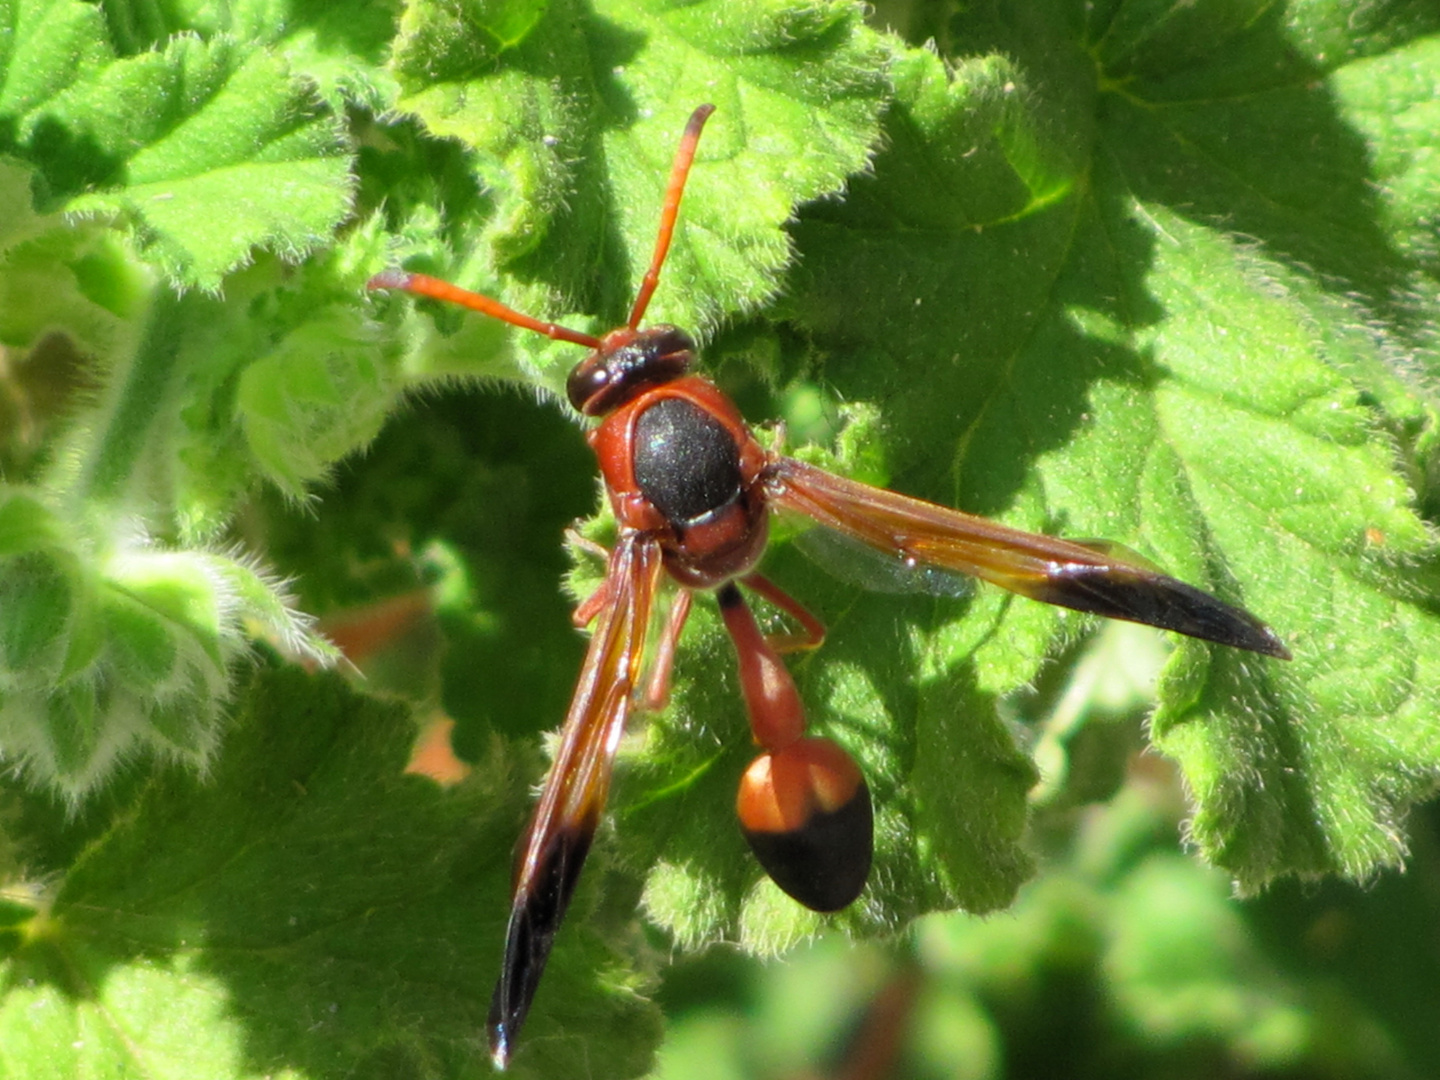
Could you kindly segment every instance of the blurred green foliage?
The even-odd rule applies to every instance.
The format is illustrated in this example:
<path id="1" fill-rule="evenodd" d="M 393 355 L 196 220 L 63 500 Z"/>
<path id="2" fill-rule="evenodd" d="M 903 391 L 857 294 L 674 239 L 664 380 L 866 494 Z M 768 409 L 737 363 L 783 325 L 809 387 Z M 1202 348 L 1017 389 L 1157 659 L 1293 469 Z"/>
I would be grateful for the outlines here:
<path id="1" fill-rule="evenodd" d="M 1369 887 L 1278 885 L 1259 898 L 1237 902 L 1226 878 L 1179 853 L 1174 778 L 1150 762 L 1106 805 L 1048 821 L 1044 830 L 1055 851 L 1009 911 L 984 918 L 962 915 L 926 916 L 898 944 L 857 946 L 832 935 L 762 967 L 731 950 L 717 949 L 667 968 L 658 998 L 670 1019 L 658 1077 L 888 1076 L 922 1078 L 1312 1076 L 1399 1079 L 1435 1074 L 1440 951 L 1425 930 L 1436 919 L 1436 819 L 1432 808 L 1415 822 L 1417 849 L 1406 875 L 1391 875 Z"/>

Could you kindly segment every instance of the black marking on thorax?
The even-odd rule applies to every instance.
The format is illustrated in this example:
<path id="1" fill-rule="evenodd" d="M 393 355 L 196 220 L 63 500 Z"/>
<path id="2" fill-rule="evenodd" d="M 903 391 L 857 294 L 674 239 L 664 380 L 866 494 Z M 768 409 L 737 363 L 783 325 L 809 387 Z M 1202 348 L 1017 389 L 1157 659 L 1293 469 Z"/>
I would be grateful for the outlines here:
<path id="1" fill-rule="evenodd" d="M 687 525 L 735 501 L 740 495 L 742 482 L 738 448 L 732 434 L 710 414 L 687 399 L 666 397 L 645 409 L 636 420 L 634 450 L 634 475 L 641 491 L 674 525 Z"/>

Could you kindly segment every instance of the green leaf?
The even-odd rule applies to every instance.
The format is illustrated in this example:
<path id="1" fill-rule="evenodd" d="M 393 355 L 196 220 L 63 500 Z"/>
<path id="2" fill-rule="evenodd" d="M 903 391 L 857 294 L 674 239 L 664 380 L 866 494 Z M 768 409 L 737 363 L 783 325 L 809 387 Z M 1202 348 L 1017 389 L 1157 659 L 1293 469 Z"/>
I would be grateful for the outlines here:
<path id="1" fill-rule="evenodd" d="M 29 490 L 0 486 L 0 742 L 12 767 L 76 805 L 111 779 L 125 759 L 143 749 L 203 769 L 214 751 L 229 693 L 229 669 L 246 648 L 243 632 L 267 636 L 290 656 L 318 661 L 334 660 L 334 649 L 316 638 L 308 619 L 292 609 L 282 587 L 266 573 L 234 555 L 192 550 L 166 551 L 138 536 L 97 536 L 78 529 Z"/>
<path id="2" fill-rule="evenodd" d="M 0 24 L 4 29 L 0 41 L 0 73 L 4 73 L 0 93 L 0 130 L 4 132 L 6 150 L 15 136 L 18 118 L 38 107 L 81 77 L 86 70 L 97 68 L 114 58 L 104 38 L 103 17 L 99 7 L 67 0 L 8 0 L 0 9 Z"/>
<path id="3" fill-rule="evenodd" d="M 406 10 L 400 26 L 400 35 L 393 60 L 397 71 L 418 81 L 435 82 L 459 80 L 486 72 L 502 52 L 520 45 L 541 19 L 548 4 L 543 0 L 491 0 L 479 3 L 467 3 L 462 0 L 410 5 Z"/>
<path id="4" fill-rule="evenodd" d="M 782 227 L 796 203 L 834 192 L 867 158 L 884 89 L 879 42 L 858 25 L 859 9 L 847 0 L 708 2 L 678 7 L 626 0 L 581 9 L 568 0 L 482 9 L 530 24 L 497 54 L 497 24 L 458 6 L 419 0 L 407 9 L 393 63 L 407 90 L 397 107 L 421 120 L 432 134 L 461 140 L 494 204 L 494 213 L 467 252 L 431 254 L 458 281 L 494 290 L 525 311 L 596 311 L 615 323 L 623 317 L 649 261 L 665 173 L 686 118 L 702 102 L 718 106 L 702 141 L 662 287 L 648 317 L 706 331 L 727 315 L 753 309 L 773 294 L 791 253 Z M 544 359 L 544 384 L 557 390 L 572 358 Z"/>
<path id="5" fill-rule="evenodd" d="M 251 687 L 222 761 L 206 781 L 172 774 L 158 777 L 56 883 L 46 909 L 24 926 L 25 944 L 0 963 L 0 1076 L 128 1075 L 134 1072 L 194 1076 L 479 1075 L 488 1057 L 482 1032 L 507 909 L 508 868 L 488 853 L 509 848 L 518 813 L 528 801 L 527 784 L 498 742 L 472 781 L 447 793 L 422 777 L 401 774 L 414 730 L 402 710 L 362 699 L 335 679 L 317 680 L 293 670 L 263 673 Z M 516 1076 L 634 1076 L 645 1064 L 656 1012 L 627 989 L 635 972 L 619 968 L 599 932 L 580 927 L 555 963 L 529 1023 L 533 1041 L 513 1064 Z M 598 1040 L 562 1037 L 578 1027 L 613 1033 Z"/>
<path id="6" fill-rule="evenodd" d="M 223 274 L 248 260 L 257 246 L 295 260 L 324 241 L 349 208 L 349 158 L 340 126 L 278 58 L 228 38 L 176 37 L 163 49 L 105 62 L 110 50 L 96 8 L 81 4 L 15 0 L 0 12 L 0 23 L 13 26 L 0 53 L 0 145 L 38 166 L 37 191 L 47 208 L 88 215 L 116 215 L 129 222 L 139 244 L 176 283 L 216 289 Z"/>
<path id="7" fill-rule="evenodd" d="M 677 133 L 696 104 L 715 102 L 649 321 L 673 320 L 706 338 L 707 366 L 755 422 L 783 416 L 803 455 L 846 473 L 1046 533 L 1113 538 L 1273 623 L 1296 655 L 1289 665 L 1182 642 L 1164 660 L 1151 736 L 1179 765 L 1195 801 L 1189 835 L 1244 888 L 1338 871 L 1365 880 L 1404 857 L 1406 813 L 1440 778 L 1435 717 L 1436 312 L 1439 22 L 1428 0 L 1356 4 L 1160 1 L 884 6 L 917 28 L 909 45 L 864 28 L 858 6 L 833 0 L 415 3 L 399 6 L 277 0 L 107 4 L 0 0 L 0 401 L 5 475 L 29 481 L 0 525 L 3 647 L 21 660 L 0 672 L 0 748 L 8 764 L 43 751 L 71 773 L 140 744 L 225 778 L 219 742 L 226 699 L 280 747 L 312 723 L 302 680 L 255 698 L 231 684 L 245 617 L 292 645 L 314 642 L 251 559 L 216 554 L 239 542 L 279 563 L 317 613 L 413 590 L 435 600 L 425 639 L 370 682 L 453 714 L 459 752 L 504 773 L 506 821 L 453 865 L 457 893 L 473 868 L 488 924 L 458 906 L 390 924 L 351 996 L 328 995 L 345 933 L 316 937 L 331 952 L 235 977 L 240 917 L 331 927 L 323 885 L 274 851 L 275 867 L 167 893 L 131 868 L 157 851 L 245 863 L 252 809 L 291 789 L 220 798 L 167 773 L 132 807 L 147 767 L 120 773 L 73 830 L 53 806 L 0 818 L 4 874 L 64 880 L 59 921 L 19 914 L 0 940 L 25 977 L 8 983 L 2 1056 L 30 1042 L 19 1075 L 89 1068 L 76 1054 L 154 1049 L 183 1072 L 404 1073 L 473 1071 L 524 785 L 541 767 L 494 749 L 497 731 L 530 739 L 562 717 L 582 649 L 555 588 L 563 525 L 594 505 L 593 465 L 570 418 L 506 396 L 433 395 L 458 374 L 555 393 L 579 351 L 470 314 L 362 292 L 368 276 L 398 262 L 492 292 L 516 307 L 593 332 L 623 320 L 645 267 Z M 1030 799 L 1054 813 L 1111 792 L 1137 733 L 1099 734 L 1093 710 L 1042 712 L 1057 687 L 1090 685 L 1087 619 L 982 589 L 963 597 L 868 595 L 799 559 L 779 522 L 765 570 L 829 623 L 825 647 L 790 660 L 815 727 L 850 747 L 869 775 L 879 824 L 872 886 L 837 925 L 856 934 L 887 933 L 929 909 L 1005 907 L 1030 872 Z M 766 883 L 732 823 L 735 781 L 752 754 L 725 636 L 703 597 L 678 659 L 670 710 L 638 728 L 622 753 L 612 809 L 521 1049 L 551 1074 L 646 1069 L 652 1021 L 614 1028 L 604 1000 L 636 1008 L 634 971 L 591 951 L 585 935 L 602 929 L 631 951 L 637 904 L 685 946 L 727 939 L 770 953 L 821 926 Z M 1280 1068 L 1305 1052 L 1287 995 L 1241 989 L 1254 957 L 1222 951 L 1214 968 L 1185 964 L 1234 933 L 1214 887 L 1173 903 L 1196 924 L 1133 925 L 1134 912 L 1176 897 L 1173 860 L 1128 891 L 1044 905 L 1042 967 L 1078 925 L 1128 948 L 1125 1015 L 1170 1047 L 1190 1038 L 1183 998 L 1194 991 L 1204 1032 Z M 418 1013 L 341 1031 L 431 987 L 408 966 L 473 928 L 482 951 L 475 986 L 436 1004 L 438 1038 Z M 401 799 L 340 800 L 326 828 L 383 842 L 413 812 L 442 838 L 466 827 Z M 974 994 L 924 1025 L 967 1045 L 974 1076 L 1010 1055 Z M 156 916 L 88 937 L 53 934 L 129 913 L 118 892 L 145 889 Z M 344 883 L 365 871 L 320 851 L 313 864 Z M 1051 785 L 1037 796 L 1026 748 L 1037 737 Z M 370 460 L 338 465 L 397 411 Z M 368 758 L 345 776 L 359 793 L 386 769 Z M 216 842 L 196 853 L 193 823 L 214 817 Z M 582 551 L 577 595 L 597 576 Z M 330 712 L 373 715 L 350 697 Z M 235 743 L 258 777 L 260 750 Z M 102 1016 L 127 1016 L 126 1043 Z"/>
<path id="8" fill-rule="evenodd" d="M 393 403 L 381 348 L 350 311 L 336 307 L 297 326 L 277 347 L 249 365 L 241 375 L 236 404 L 250 449 L 272 482 L 297 498 L 304 494 L 306 485 L 325 475 L 332 463 L 375 438 L 385 418 L 385 410 Z"/>
<path id="9" fill-rule="evenodd" d="M 396 88 L 383 67 L 395 24 L 394 6 L 361 0 L 234 0 L 221 6 L 201 0 L 180 0 L 160 6 L 141 0 L 114 0 L 100 8 L 116 51 L 127 57 L 164 47 L 173 36 L 191 34 L 208 40 L 221 35 L 272 49 L 284 58 L 292 71 L 309 79 L 332 110 L 340 111 L 348 101 L 379 111 L 392 99 Z"/>
<path id="10" fill-rule="evenodd" d="M 1191 832 L 1203 852 L 1253 889 L 1281 875 L 1340 872 L 1361 880 L 1404 857 L 1403 815 L 1440 780 L 1440 737 L 1429 662 L 1440 626 L 1421 597 L 1433 594 L 1431 531 L 1416 513 L 1413 479 L 1427 467 L 1436 411 L 1411 374 L 1433 360 L 1423 324 L 1434 319 L 1436 261 L 1415 228 L 1436 213 L 1437 189 L 1420 181 L 1440 130 L 1423 122 L 1440 82 L 1433 40 L 1416 36 L 1435 20 L 1412 9 L 1408 30 L 1353 45 L 1349 63 L 1304 55 L 1303 44 L 1335 33 L 1328 8 L 1306 7 L 1287 24 L 1274 7 L 1237 20 L 1220 5 L 1135 5 L 1087 16 L 1057 2 L 1048 11 L 957 21 L 971 46 L 990 41 L 1016 60 L 970 59 L 947 72 L 931 53 L 912 52 L 896 63 L 897 101 L 887 120 L 887 150 L 842 206 L 816 208 L 795 229 L 803 257 L 790 304 L 828 357 L 827 375 L 846 398 L 884 402 L 895 486 L 1033 529 L 1122 540 L 1179 576 L 1250 608 L 1272 624 L 1296 654 L 1288 665 L 1182 642 L 1162 677 L 1153 740 L 1181 763 L 1196 802 Z M 975 663 L 978 679 L 1003 694 L 1034 676 L 1033 666 L 996 662 L 1073 624 L 1073 617 L 1014 602 L 1000 619 L 983 597 L 959 617 L 940 610 L 925 629 L 948 665 Z M 941 835 L 974 826 L 961 817 L 927 826 Z"/>

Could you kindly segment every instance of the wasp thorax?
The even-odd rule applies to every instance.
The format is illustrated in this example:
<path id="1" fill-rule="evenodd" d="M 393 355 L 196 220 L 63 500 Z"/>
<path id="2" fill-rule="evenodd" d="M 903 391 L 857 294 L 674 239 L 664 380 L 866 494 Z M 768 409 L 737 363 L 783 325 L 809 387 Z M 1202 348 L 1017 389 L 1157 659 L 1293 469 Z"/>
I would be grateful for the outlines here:
<path id="1" fill-rule="evenodd" d="M 567 380 L 567 395 L 573 407 L 588 416 L 603 416 L 624 404 L 645 388 L 671 381 L 686 373 L 694 358 L 695 343 L 686 332 L 673 326 L 659 325 L 639 331 L 621 328 L 605 335 L 600 346 L 573 369 Z"/>

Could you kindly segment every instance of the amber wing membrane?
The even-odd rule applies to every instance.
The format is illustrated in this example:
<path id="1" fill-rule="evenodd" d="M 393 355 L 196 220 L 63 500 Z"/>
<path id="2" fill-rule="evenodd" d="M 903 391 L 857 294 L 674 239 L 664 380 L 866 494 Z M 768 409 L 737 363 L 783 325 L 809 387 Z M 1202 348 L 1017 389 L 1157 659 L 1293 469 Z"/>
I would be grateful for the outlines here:
<path id="1" fill-rule="evenodd" d="M 661 552 L 653 539 L 624 533 L 609 556 L 603 589 L 605 596 L 555 756 L 538 803 L 518 849 L 502 972 L 493 996 L 489 1020 L 491 1052 L 497 1066 L 504 1067 L 531 1004 L 556 933 L 572 895 L 606 801 L 616 748 L 632 708 L 643 665 L 645 639 L 662 567 Z"/>
<path id="2" fill-rule="evenodd" d="M 777 458 L 772 467 L 769 495 L 774 508 L 798 512 L 833 530 L 893 556 L 907 566 L 932 567 L 974 576 L 1029 598 L 1103 616 L 1155 626 L 1186 635 L 1287 660 L 1291 654 L 1268 626 L 1246 611 L 1162 573 L 1116 543 L 1071 541 L 1015 530 L 989 520 L 851 480 L 789 458 Z"/>

